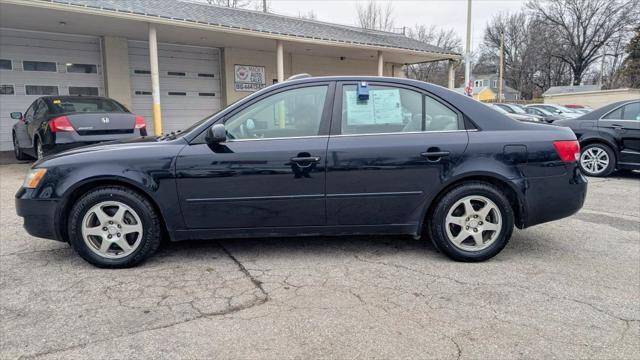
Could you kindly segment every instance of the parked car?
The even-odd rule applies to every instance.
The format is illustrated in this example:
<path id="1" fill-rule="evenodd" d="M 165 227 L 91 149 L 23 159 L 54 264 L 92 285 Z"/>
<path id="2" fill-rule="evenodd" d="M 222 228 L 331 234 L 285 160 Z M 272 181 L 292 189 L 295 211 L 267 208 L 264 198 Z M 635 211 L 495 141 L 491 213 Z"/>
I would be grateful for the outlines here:
<path id="1" fill-rule="evenodd" d="M 496 103 L 493 105 L 507 112 L 507 116 L 509 116 L 517 120 L 530 121 L 540 122 L 543 121 L 543 118 L 532 114 L 529 114 L 523 109 L 518 105 L 514 104 L 500 103 Z"/>
<path id="2" fill-rule="evenodd" d="M 144 118 L 133 114 L 117 101 L 109 98 L 93 96 L 45 96 L 37 99 L 31 104 L 24 114 L 17 112 L 11 113 L 11 119 L 20 120 L 13 125 L 12 133 L 15 157 L 19 160 L 25 160 L 31 157 L 42 158 L 47 155 L 75 147 L 101 142 L 141 136 L 146 136 L 146 124 Z"/>
<path id="3" fill-rule="evenodd" d="M 542 118 L 543 120 L 544 121 L 548 123 L 552 123 L 558 120 L 564 119 L 568 118 L 566 117 L 556 113 L 551 112 L 543 108 L 535 107 L 524 107 L 525 110 L 528 114 L 535 115 Z"/>
<path id="4" fill-rule="evenodd" d="M 368 234 L 406 234 L 430 239 L 445 254 L 458 261 L 483 261 L 499 253 L 509 241 L 514 225 L 523 228 L 569 216 L 582 208 L 587 186 L 576 161 L 580 150 L 574 133 L 568 128 L 515 121 L 470 98 L 438 86 L 407 79 L 376 77 L 321 77 L 286 81 L 267 87 L 176 134 L 109 143 L 71 150 L 36 162 L 16 195 L 16 208 L 28 232 L 35 236 L 69 242 L 75 251 L 88 262 L 103 267 L 127 267 L 140 263 L 158 249 L 162 233 L 174 241 L 195 239 Z"/>
<path id="5" fill-rule="evenodd" d="M 627 100 L 606 105 L 578 118 L 556 121 L 553 125 L 565 126 L 571 128 L 579 139 L 582 149 L 579 163 L 582 170 L 586 175 L 604 177 L 610 175 L 615 169 L 628 170 L 640 169 L 640 100 L 631 101 Z"/>
<path id="6" fill-rule="evenodd" d="M 543 109 L 548 111 L 565 117 L 566 118 L 575 118 L 581 116 L 582 114 L 572 109 L 567 108 L 560 105 L 552 104 L 530 104 L 526 107 L 538 108 Z"/>
<path id="7" fill-rule="evenodd" d="M 490 107 L 495 110 L 515 120 L 521 121 L 532 122 L 539 122 L 538 118 L 535 117 L 527 114 L 521 114 L 513 112 L 510 112 L 506 110 L 501 106 L 497 104 L 490 104 Z"/>

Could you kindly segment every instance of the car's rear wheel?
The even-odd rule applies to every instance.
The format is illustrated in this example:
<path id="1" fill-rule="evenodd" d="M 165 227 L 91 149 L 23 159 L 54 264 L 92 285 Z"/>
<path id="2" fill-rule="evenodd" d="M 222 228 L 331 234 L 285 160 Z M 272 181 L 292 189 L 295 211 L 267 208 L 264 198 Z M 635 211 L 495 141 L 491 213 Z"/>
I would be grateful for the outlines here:
<path id="1" fill-rule="evenodd" d="M 581 169 L 586 175 L 596 177 L 605 177 L 611 174 L 615 169 L 615 155 L 613 151 L 609 146 L 598 143 L 590 144 L 582 149 L 579 163 Z"/>
<path id="2" fill-rule="evenodd" d="M 43 145 L 39 138 L 35 138 L 34 149 L 35 154 L 37 159 L 39 160 L 45 157 L 46 155 Z"/>
<path id="3" fill-rule="evenodd" d="M 19 146 L 17 138 L 15 133 L 13 133 L 12 136 L 13 140 L 14 154 L 17 160 L 28 160 L 29 158 L 22 150 Z"/>
<path id="4" fill-rule="evenodd" d="M 480 182 L 467 182 L 454 188 L 440 198 L 428 222 L 429 236 L 436 247 L 453 260 L 472 262 L 486 260 L 496 255 L 506 246 L 513 232 L 514 220 L 514 213 L 509 201 L 502 191 L 491 184 Z"/>
<path id="5" fill-rule="evenodd" d="M 131 189 L 118 186 L 110 186 L 98 188 L 82 196 L 74 205 L 70 213 L 68 230 L 70 244 L 83 259 L 99 267 L 112 268 L 124 268 L 134 266 L 145 260 L 157 250 L 160 244 L 161 230 L 160 220 L 156 211 L 152 205 L 147 199 Z"/>

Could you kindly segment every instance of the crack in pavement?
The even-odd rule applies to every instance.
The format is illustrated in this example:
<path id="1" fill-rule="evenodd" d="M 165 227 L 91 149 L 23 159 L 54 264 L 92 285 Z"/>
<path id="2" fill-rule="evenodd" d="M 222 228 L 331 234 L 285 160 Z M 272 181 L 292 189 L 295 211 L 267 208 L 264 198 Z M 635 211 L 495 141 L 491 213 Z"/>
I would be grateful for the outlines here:
<path id="1" fill-rule="evenodd" d="M 192 304 L 196 299 L 189 302 L 192 308 L 196 311 L 198 315 L 178 321 L 159 326 L 133 331 L 120 335 L 109 338 L 86 342 L 63 348 L 53 349 L 43 352 L 21 356 L 22 359 L 32 359 L 76 349 L 82 349 L 90 345 L 100 343 L 111 341 L 146 332 L 165 329 L 196 320 L 228 315 L 264 304 L 269 300 L 269 295 L 262 286 L 262 282 L 252 276 L 243 264 L 226 248 L 218 242 L 219 246 L 226 255 L 236 264 L 238 268 L 260 292 L 263 296 L 258 297 L 253 301 L 229 307 L 221 311 L 209 312 L 205 312 Z"/>

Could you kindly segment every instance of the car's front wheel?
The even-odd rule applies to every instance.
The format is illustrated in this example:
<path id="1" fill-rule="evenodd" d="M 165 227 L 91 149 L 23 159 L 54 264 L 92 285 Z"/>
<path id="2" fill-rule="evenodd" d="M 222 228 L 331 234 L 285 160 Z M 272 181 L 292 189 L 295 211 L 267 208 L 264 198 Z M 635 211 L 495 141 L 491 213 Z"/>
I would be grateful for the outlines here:
<path id="1" fill-rule="evenodd" d="M 609 146 L 598 143 L 588 145 L 582 149 L 579 162 L 581 170 L 588 176 L 599 177 L 605 177 L 611 174 L 615 169 L 615 156 L 613 151 Z"/>
<path id="2" fill-rule="evenodd" d="M 513 232 L 514 220 L 514 213 L 509 201 L 502 191 L 493 185 L 481 182 L 468 182 L 455 187 L 443 196 L 436 205 L 431 217 L 428 221 L 429 234 L 434 245 L 442 252 L 452 259 L 459 261 L 473 262 L 486 260 L 496 255 L 506 246 Z"/>
<path id="3" fill-rule="evenodd" d="M 161 226 L 157 212 L 152 205 L 146 198 L 129 188 L 117 186 L 99 187 L 89 192 L 83 196 L 75 203 L 70 212 L 68 230 L 70 243 L 74 250 L 85 260 L 99 267 L 112 268 L 124 268 L 134 266 L 145 260 L 157 250 L 160 244 Z"/>

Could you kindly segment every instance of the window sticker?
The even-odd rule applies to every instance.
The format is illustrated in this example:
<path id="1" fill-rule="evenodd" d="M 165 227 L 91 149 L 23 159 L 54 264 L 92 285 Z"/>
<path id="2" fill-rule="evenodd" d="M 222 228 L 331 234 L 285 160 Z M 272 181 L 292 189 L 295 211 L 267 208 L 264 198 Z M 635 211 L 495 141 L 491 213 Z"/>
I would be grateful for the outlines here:
<path id="1" fill-rule="evenodd" d="M 356 91 L 345 91 L 346 99 L 347 121 L 348 125 L 392 124 L 402 124 L 403 120 L 400 95 L 400 89 L 374 89 L 370 91 L 369 100 L 360 101 Z"/>
<path id="2" fill-rule="evenodd" d="M 61 102 L 61 100 L 59 99 L 55 99 L 51 102 L 53 102 L 53 104 L 60 104 Z"/>

